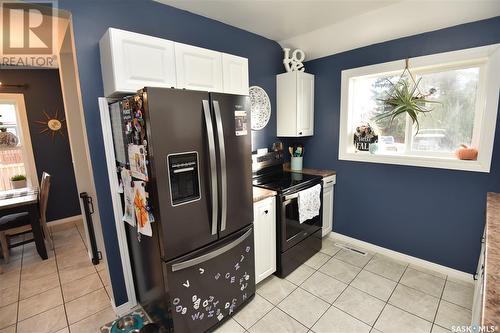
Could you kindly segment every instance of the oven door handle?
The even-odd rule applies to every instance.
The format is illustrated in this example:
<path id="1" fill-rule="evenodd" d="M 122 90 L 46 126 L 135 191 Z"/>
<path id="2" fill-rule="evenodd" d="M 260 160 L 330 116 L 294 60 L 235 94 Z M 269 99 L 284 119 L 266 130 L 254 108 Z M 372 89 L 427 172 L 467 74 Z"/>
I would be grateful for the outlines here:
<path id="1" fill-rule="evenodd" d="M 287 201 L 291 201 L 291 199 L 298 198 L 298 194 L 299 192 L 295 193 L 289 195 L 286 195 L 284 198 L 285 202 Z"/>

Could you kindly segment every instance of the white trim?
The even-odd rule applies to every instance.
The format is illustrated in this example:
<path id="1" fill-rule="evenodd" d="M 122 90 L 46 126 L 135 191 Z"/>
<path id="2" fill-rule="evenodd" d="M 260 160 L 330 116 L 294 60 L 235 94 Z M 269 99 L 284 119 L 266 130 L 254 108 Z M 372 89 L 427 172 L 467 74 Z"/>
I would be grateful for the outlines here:
<path id="1" fill-rule="evenodd" d="M 114 221 L 116 228 L 121 261 L 122 265 L 125 284 L 127 292 L 128 302 L 122 305 L 128 304 L 133 308 L 137 303 L 131 266 L 124 222 L 122 219 L 123 215 L 121 200 L 118 190 L 119 186 L 116 167 L 116 163 L 111 126 L 108 103 L 105 97 L 98 98 L 103 138 L 109 182 L 111 199 L 112 199 L 114 217 Z M 118 308 L 122 306 L 121 304 Z"/>
<path id="2" fill-rule="evenodd" d="M 133 310 L 136 305 L 136 304 L 133 303 L 129 301 L 129 302 L 124 303 L 119 306 L 115 306 L 114 301 L 112 298 L 111 303 L 112 307 L 117 316 L 121 317 L 129 313 Z"/>
<path id="3" fill-rule="evenodd" d="M 351 148 L 349 119 L 352 106 L 348 101 L 352 99 L 353 91 L 349 86 L 350 80 L 356 77 L 384 74 L 396 74 L 401 72 L 402 60 L 395 61 L 356 68 L 342 71 L 341 88 L 341 102 L 339 134 L 339 160 L 392 164 L 437 168 L 483 172 L 490 172 L 498 106 L 500 83 L 500 44 L 486 46 L 412 58 L 409 63 L 414 72 L 424 72 L 431 71 L 436 68 L 443 69 L 450 69 L 468 66 L 480 66 L 480 82 L 478 90 L 476 113 L 474 124 L 473 143 L 477 146 L 479 153 L 476 161 L 469 161 L 459 160 L 451 156 L 447 157 L 433 156 L 423 156 L 414 154 L 408 155 L 373 155 L 366 152 L 351 152 L 349 148 Z"/>
<path id="4" fill-rule="evenodd" d="M 74 215 L 76 216 L 72 216 L 56 220 L 51 221 L 47 221 L 49 227 L 56 226 L 68 223 L 74 222 L 79 220 L 83 220 L 83 216 L 81 215 Z"/>
<path id="5" fill-rule="evenodd" d="M 396 260 L 406 262 L 413 265 L 439 273 L 443 274 L 449 277 L 462 281 L 473 283 L 473 275 L 468 273 L 464 272 L 428 261 L 408 255 L 369 243 L 347 236 L 332 231 L 328 236 L 331 239 L 345 242 L 365 250 L 376 252 Z"/>
<path id="6" fill-rule="evenodd" d="M 17 126 L 21 133 L 22 139 L 22 144 L 21 149 L 23 153 L 23 162 L 28 180 L 28 184 L 31 186 L 38 187 L 39 185 L 35 161 L 34 160 L 34 155 L 32 147 L 31 137 L 24 98 L 24 94 L 20 93 L 0 93 L 0 102 L 9 102 L 15 104 L 16 110 Z"/>

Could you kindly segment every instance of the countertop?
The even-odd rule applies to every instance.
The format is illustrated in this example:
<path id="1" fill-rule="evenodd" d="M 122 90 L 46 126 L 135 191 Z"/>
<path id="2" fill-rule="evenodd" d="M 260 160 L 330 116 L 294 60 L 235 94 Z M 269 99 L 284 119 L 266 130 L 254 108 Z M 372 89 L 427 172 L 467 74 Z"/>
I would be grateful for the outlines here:
<path id="1" fill-rule="evenodd" d="M 290 169 L 290 165 L 291 164 L 287 163 L 283 165 L 283 170 L 288 171 L 306 174 L 315 175 L 323 177 L 327 177 L 329 176 L 336 175 L 336 171 L 332 170 L 326 170 L 316 169 L 304 168 L 300 171 Z"/>
<path id="2" fill-rule="evenodd" d="M 485 235 L 486 241 L 485 272 L 485 284 L 482 323 L 484 325 L 491 325 L 500 327 L 500 193 L 488 193 L 487 200 L 486 225 Z"/>
<path id="3" fill-rule="evenodd" d="M 265 199 L 277 195 L 277 192 L 271 190 L 258 187 L 254 186 L 253 189 L 253 201 L 254 203 Z"/>

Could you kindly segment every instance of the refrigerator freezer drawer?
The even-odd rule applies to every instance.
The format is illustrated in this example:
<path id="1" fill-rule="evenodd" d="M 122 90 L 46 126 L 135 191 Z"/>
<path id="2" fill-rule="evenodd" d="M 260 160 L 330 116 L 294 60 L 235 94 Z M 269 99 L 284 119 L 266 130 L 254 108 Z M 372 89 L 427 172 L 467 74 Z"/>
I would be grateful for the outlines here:
<path id="1" fill-rule="evenodd" d="M 165 263 L 166 288 L 171 308 L 172 319 L 175 332 L 204 332 L 220 323 L 232 315 L 247 301 L 252 297 L 255 291 L 253 226 L 250 226 L 230 237 L 225 238 L 215 244 L 174 261 Z"/>

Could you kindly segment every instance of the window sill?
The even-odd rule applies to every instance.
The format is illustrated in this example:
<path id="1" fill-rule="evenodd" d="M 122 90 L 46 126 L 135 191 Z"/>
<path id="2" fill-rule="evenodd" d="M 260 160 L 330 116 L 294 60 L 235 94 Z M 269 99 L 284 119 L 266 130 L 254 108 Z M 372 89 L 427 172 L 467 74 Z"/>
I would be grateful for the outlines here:
<path id="1" fill-rule="evenodd" d="M 479 159 L 474 161 L 466 160 L 460 160 L 456 158 L 439 157 L 408 155 L 381 155 L 362 152 L 353 153 L 349 152 L 341 153 L 340 151 L 339 156 L 339 160 L 362 162 L 387 164 L 434 168 L 467 171 L 490 173 L 490 165 L 486 163 L 482 163 Z"/>

